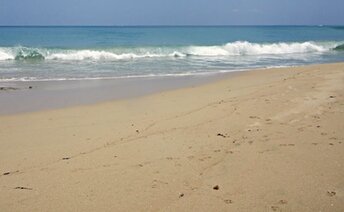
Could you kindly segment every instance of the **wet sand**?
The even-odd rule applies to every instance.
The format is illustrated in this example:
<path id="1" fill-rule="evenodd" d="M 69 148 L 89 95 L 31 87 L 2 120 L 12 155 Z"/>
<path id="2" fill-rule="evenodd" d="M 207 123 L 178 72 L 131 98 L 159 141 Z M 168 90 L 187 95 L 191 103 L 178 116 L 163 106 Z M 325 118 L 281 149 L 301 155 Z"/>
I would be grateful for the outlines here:
<path id="1" fill-rule="evenodd" d="M 160 92 L 180 88 L 190 87 L 212 82 L 227 76 L 239 73 L 237 71 L 232 73 L 214 74 L 205 75 L 166 77 L 128 78 L 120 79 L 86 80 L 48 81 L 14 82 L 0 82 L 0 115 L 15 114 L 55 109 L 88 104 L 93 104 L 108 101 L 133 98 Z"/>
<path id="2" fill-rule="evenodd" d="M 272 69 L 247 72 L 208 84 L 162 92 L 141 97 L 32 113 L 0 116 L 0 189 L 0 211 L 344 211 L 344 63 L 339 63 L 291 68 Z"/>

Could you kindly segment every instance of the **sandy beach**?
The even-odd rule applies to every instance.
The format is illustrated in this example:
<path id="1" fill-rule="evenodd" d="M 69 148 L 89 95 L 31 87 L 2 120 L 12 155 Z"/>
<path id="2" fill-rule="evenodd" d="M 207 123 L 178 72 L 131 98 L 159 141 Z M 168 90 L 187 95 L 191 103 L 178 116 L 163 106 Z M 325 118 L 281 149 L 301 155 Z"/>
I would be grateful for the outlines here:
<path id="1" fill-rule="evenodd" d="M 37 112 L 0 116 L 0 211 L 344 211 L 344 62 L 291 68 L 257 70 L 245 72 L 206 84 L 177 89 L 134 98 Z"/>

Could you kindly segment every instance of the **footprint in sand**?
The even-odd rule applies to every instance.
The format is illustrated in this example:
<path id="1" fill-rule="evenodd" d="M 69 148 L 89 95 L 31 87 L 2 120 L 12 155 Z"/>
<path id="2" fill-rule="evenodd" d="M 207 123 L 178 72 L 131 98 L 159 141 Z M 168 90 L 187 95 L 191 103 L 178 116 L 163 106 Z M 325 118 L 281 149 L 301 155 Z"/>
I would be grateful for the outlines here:
<path id="1" fill-rule="evenodd" d="M 213 158 L 210 156 L 205 156 L 207 157 L 200 158 L 199 161 L 203 161 Z"/>
<path id="2" fill-rule="evenodd" d="M 168 185 L 168 182 L 166 182 L 159 180 L 154 179 L 152 182 L 152 183 L 151 187 L 154 188 L 156 188 L 160 185 Z"/>
<path id="3" fill-rule="evenodd" d="M 312 117 L 315 119 L 320 119 L 320 116 L 318 115 L 313 115 Z"/>
<path id="4" fill-rule="evenodd" d="M 191 155 L 191 156 L 186 157 L 190 160 L 191 160 L 195 157 Z"/>
<path id="5" fill-rule="evenodd" d="M 327 191 L 327 195 L 331 197 L 335 196 L 336 194 L 336 192 L 334 191 Z"/>
<path id="6" fill-rule="evenodd" d="M 271 206 L 271 208 L 274 212 L 275 211 L 279 210 L 279 207 L 277 206 Z"/>
<path id="7" fill-rule="evenodd" d="M 281 144 L 279 145 L 285 147 L 290 146 L 295 146 L 295 144 Z"/>
<path id="8" fill-rule="evenodd" d="M 223 201 L 227 204 L 232 204 L 233 202 L 233 201 L 229 199 L 226 199 Z"/>
<path id="9" fill-rule="evenodd" d="M 281 200 L 280 199 L 279 204 L 287 204 L 289 202 L 286 200 Z"/>
<path id="10" fill-rule="evenodd" d="M 257 152 L 260 153 L 272 152 L 276 150 L 276 148 L 271 148 L 273 149 L 268 149 Z"/>

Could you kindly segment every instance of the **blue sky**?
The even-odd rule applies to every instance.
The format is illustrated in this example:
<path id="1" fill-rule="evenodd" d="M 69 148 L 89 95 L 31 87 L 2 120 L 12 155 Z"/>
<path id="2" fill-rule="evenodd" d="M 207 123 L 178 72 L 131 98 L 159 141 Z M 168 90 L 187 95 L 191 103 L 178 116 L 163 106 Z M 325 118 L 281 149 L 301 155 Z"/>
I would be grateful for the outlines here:
<path id="1" fill-rule="evenodd" d="M 344 25 L 344 0 L 338 0 L 240 0 L 133 0 L 0 0 L 0 25 L 322 25 Z"/>

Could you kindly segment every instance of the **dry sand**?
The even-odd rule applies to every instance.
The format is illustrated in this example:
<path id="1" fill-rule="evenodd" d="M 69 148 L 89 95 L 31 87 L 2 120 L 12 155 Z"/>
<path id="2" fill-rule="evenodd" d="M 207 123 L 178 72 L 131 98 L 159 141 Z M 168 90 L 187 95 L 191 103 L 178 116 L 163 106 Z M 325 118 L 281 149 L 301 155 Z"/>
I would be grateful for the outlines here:
<path id="1" fill-rule="evenodd" d="M 160 93 L 139 98 L 54 110 L 0 117 L 0 211 L 344 211 L 344 63 L 273 69 L 248 72 L 209 84 Z"/>

